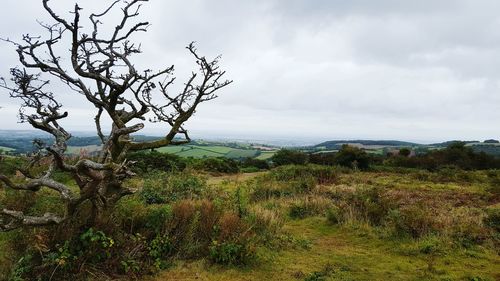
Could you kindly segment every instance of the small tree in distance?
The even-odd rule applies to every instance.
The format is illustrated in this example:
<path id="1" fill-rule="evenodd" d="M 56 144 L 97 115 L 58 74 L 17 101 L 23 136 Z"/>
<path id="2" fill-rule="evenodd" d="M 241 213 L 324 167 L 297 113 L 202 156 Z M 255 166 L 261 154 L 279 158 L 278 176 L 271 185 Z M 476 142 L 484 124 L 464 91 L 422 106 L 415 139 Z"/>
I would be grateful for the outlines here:
<path id="1" fill-rule="evenodd" d="M 290 149 L 281 149 L 275 153 L 272 157 L 271 159 L 273 163 L 277 166 L 294 164 L 297 165 L 303 165 L 307 163 L 308 161 L 308 155 L 302 151 Z"/>
<path id="2" fill-rule="evenodd" d="M 99 223 L 120 198 L 135 191 L 124 185 L 124 180 L 134 176 L 130 169 L 130 163 L 126 157 L 129 152 L 187 143 L 190 139 L 184 124 L 195 112 L 199 104 L 216 98 L 216 91 L 228 85 L 233 81 L 223 79 L 225 72 L 219 68 L 219 57 L 210 60 L 199 54 L 193 43 L 187 46 L 188 52 L 193 56 L 198 68 L 188 79 L 179 93 L 171 94 L 170 87 L 174 82 L 174 65 L 158 71 L 136 69 L 132 57 L 141 52 L 140 46 L 131 42 L 133 35 L 147 30 L 148 22 L 129 23 L 139 16 L 141 4 L 149 0 L 115 1 L 103 12 L 91 14 L 88 20 L 90 32 L 83 31 L 81 15 L 81 7 L 76 3 L 69 19 L 59 16 L 49 4 L 49 0 L 42 0 L 43 7 L 53 20 L 53 24 L 40 23 L 47 32 L 47 38 L 28 35 L 23 36 L 22 42 L 7 41 L 15 45 L 22 68 L 12 68 L 10 81 L 2 78 L 0 87 L 10 91 L 10 96 L 21 100 L 20 121 L 28 123 L 36 129 L 49 133 L 54 139 L 52 144 L 37 142 L 38 150 L 32 157 L 28 166 L 20 170 L 25 178 L 23 182 L 15 181 L 1 174 L 0 181 L 4 187 L 16 190 L 36 192 L 45 187 L 58 192 L 65 203 L 63 215 L 50 214 L 28 215 L 18 210 L 11 210 L 0 207 L 0 231 L 6 231 L 25 226 L 41 226 L 61 223 L 74 216 L 84 203 L 90 206 L 89 223 L 94 224 Z M 73 91 L 80 94 L 97 109 L 93 121 L 103 146 L 97 159 L 82 159 L 76 162 L 70 162 L 64 157 L 71 134 L 61 125 L 60 121 L 70 114 L 64 111 L 57 94 L 47 90 L 50 79 L 58 79 Z M 167 124 L 169 129 L 163 138 L 147 142 L 135 142 L 130 135 L 143 129 L 145 119 Z M 122 17 L 109 37 L 102 37 L 100 31 L 102 19 L 121 4 Z M 55 171 L 71 175 L 77 187 L 77 191 L 64 184 L 53 179 Z M 104 114 L 111 120 L 111 131 L 106 135 L 101 124 Z M 42 173 L 34 171 L 41 161 L 50 162 L 48 168 Z M 57 47 L 68 40 L 72 43 L 64 48 Z M 67 54 L 57 52 L 64 49 L 69 49 Z M 165 101 L 158 104 L 156 95 Z M 64 58 L 71 64 L 66 67 Z"/>

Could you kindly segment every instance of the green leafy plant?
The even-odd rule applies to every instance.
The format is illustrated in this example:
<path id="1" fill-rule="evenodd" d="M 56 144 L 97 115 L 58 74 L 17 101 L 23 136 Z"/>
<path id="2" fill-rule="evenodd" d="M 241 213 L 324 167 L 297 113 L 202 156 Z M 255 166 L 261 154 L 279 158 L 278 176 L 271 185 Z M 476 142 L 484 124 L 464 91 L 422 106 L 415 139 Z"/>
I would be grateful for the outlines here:
<path id="1" fill-rule="evenodd" d="M 248 263 L 255 258 L 255 251 L 248 243 L 232 241 L 220 242 L 214 240 L 211 245 L 209 249 L 209 256 L 211 261 L 215 263 L 220 264 L 232 266 L 237 265 L 244 265 Z"/>

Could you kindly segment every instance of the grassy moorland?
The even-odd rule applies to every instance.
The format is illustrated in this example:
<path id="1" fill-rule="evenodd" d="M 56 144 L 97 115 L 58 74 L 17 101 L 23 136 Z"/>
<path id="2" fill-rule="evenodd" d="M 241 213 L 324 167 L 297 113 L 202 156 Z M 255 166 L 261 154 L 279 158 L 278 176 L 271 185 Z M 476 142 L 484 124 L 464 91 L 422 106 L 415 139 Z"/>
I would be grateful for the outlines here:
<path id="1" fill-rule="evenodd" d="M 409 151 L 401 150 L 399 155 L 380 158 L 355 147 L 343 146 L 337 153 L 309 154 L 294 150 L 280 150 L 271 157 L 272 162 L 249 158 L 239 161 L 226 158 L 182 158 L 177 155 L 157 152 L 139 152 L 128 155 L 137 176 L 124 183 L 137 191 L 122 199 L 99 223 L 89 221 L 91 206 L 84 207 L 71 219 L 55 225 L 41 228 L 21 228 L 0 234 L 0 279 L 15 280 L 108 280 L 112 279 L 131 280 L 321 280 L 499 280 L 500 258 L 500 159 L 481 153 L 476 153 L 459 142 L 445 148 L 414 157 L 405 156 Z M 26 214 L 52 213 L 62 216 L 61 199 L 55 191 L 46 188 L 36 192 L 1 188 L 0 193 L 0 208 L 24 210 Z M 16 169 L 27 160 L 22 157 L 9 156 L 1 159 L 0 173 L 6 175 L 15 182 L 22 182 L 25 176 Z M 75 182 L 67 174 L 56 172 L 53 177 L 78 191 Z M 45 169 L 42 161 L 31 169 L 34 174 Z"/>
<path id="2" fill-rule="evenodd" d="M 227 159 L 204 159 L 184 161 L 180 158 L 159 153 L 139 154 L 135 156 L 138 177 L 128 181 L 128 185 L 137 189 L 136 193 L 121 200 L 105 222 L 89 227 L 84 208 L 76 219 L 53 227 L 17 230 L 0 234 L 0 279 L 23 280 L 69 280 L 230 280 L 489 280 L 500 280 L 500 169 L 463 169 L 447 166 L 436 169 L 406 168 L 389 166 L 394 163 L 409 165 L 430 165 L 428 161 L 444 161 L 446 154 L 457 155 L 457 148 L 416 160 L 386 159 L 383 166 L 372 166 L 360 171 L 365 155 L 361 153 L 353 168 L 313 164 L 285 165 L 250 173 L 242 173 L 233 167 L 249 170 L 245 165 L 261 165 L 259 161 L 237 162 Z M 44 190 L 35 195 L 2 188 L 0 192 L 0 205 L 28 213 L 61 212 L 57 194 Z M 0 169 L 17 181 L 23 180 L 14 168 L 22 159 L 6 158 Z M 338 164 L 344 163 L 346 154 L 361 152 L 345 147 L 335 158 Z M 302 155 L 295 152 L 280 153 L 272 160 L 277 164 L 290 155 L 302 159 Z M 459 165 L 482 165 L 484 159 L 476 163 L 474 154 L 463 154 L 471 159 Z M 71 179 L 57 173 L 57 180 L 71 184 Z"/>
<path id="3" fill-rule="evenodd" d="M 402 172 L 359 172 L 343 174 L 330 183 L 316 185 L 308 192 L 291 195 L 280 194 L 280 188 L 265 189 L 265 196 L 256 196 L 255 189 L 252 194 L 254 200 L 251 206 L 273 211 L 283 225 L 281 233 L 293 242 L 277 251 L 264 248 L 259 252 L 258 259 L 250 268 L 212 266 L 209 261 L 177 262 L 171 268 L 152 280 L 384 280 L 466 280 L 496 280 L 500 279 L 498 244 L 498 232 L 494 233 L 483 223 L 489 212 L 498 212 L 500 207 L 498 194 L 491 186 L 491 176 L 483 173 L 467 173 L 469 180 L 455 180 L 439 174 L 414 171 Z M 249 180 L 231 179 L 221 183 L 225 188 L 237 188 L 241 186 L 250 186 L 270 176 L 266 174 Z M 295 170 L 295 167 L 285 167 L 284 170 Z M 289 188 L 286 183 L 282 188 Z M 257 194 L 263 194 L 261 189 Z"/>

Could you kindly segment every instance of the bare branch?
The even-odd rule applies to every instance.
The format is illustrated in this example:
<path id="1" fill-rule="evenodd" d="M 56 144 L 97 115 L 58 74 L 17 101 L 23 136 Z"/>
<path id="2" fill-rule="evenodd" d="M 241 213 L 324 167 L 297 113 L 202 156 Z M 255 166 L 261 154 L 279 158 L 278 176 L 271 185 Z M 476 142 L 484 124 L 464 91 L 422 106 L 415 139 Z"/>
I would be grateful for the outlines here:
<path id="1" fill-rule="evenodd" d="M 128 152 L 170 145 L 179 145 L 187 143 L 191 140 L 184 124 L 195 114 L 199 104 L 216 98 L 216 92 L 233 82 L 224 78 L 226 72 L 220 69 L 218 56 L 210 61 L 199 54 L 192 42 L 186 47 L 196 64 L 196 69 L 188 78 L 179 93 L 171 93 L 170 87 L 176 82 L 173 65 L 169 65 L 157 71 L 137 69 L 134 63 L 134 55 L 141 53 L 141 45 L 132 41 L 134 34 L 147 31 L 150 24 L 146 21 L 137 21 L 141 7 L 147 0 L 112 1 L 101 13 L 91 13 L 88 19 L 81 19 L 81 7 L 77 3 L 67 19 L 57 14 L 49 4 L 49 0 L 42 0 L 43 7 L 52 19 L 52 23 L 38 22 L 46 32 L 46 38 L 25 34 L 20 42 L 4 39 L 15 46 L 21 67 L 11 69 L 11 80 L 0 79 L 0 88 L 8 90 L 12 98 L 20 99 L 21 105 L 19 116 L 21 121 L 50 134 L 54 138 L 52 143 L 35 142 L 38 149 L 22 172 L 26 178 L 21 184 L 0 174 L 0 183 L 5 187 L 17 190 L 36 192 L 45 187 L 58 192 L 64 201 L 67 215 L 71 216 L 82 203 L 90 201 L 95 219 L 108 207 L 133 191 L 123 186 L 123 181 L 134 176 L 129 167 L 134 164 L 126 160 Z M 67 142 L 72 136 L 60 123 L 70 115 L 63 108 L 56 94 L 47 89 L 54 78 L 81 96 L 97 109 L 94 119 L 97 134 L 103 144 L 97 159 L 86 158 L 69 161 L 66 154 Z M 28 216 L 19 211 L 3 210 L 0 214 L 0 231 L 25 226 L 36 226 L 61 223 L 64 219 L 50 214 L 39 216 Z M 165 136 L 159 140 L 141 143 L 133 141 L 132 134 L 143 130 L 145 120 L 162 123 L 166 125 Z M 99 29 L 112 10 L 121 6 L 122 15 L 109 36 L 103 36 Z M 79 194 L 75 194 L 69 187 L 52 179 L 56 171 L 70 175 L 79 189 Z M 111 120 L 110 131 L 105 133 L 102 128 L 107 128 L 104 120 Z M 70 41 L 69 48 L 59 44 Z M 85 29 L 85 21 L 90 25 Z M 40 172 L 42 165 L 45 170 Z"/>

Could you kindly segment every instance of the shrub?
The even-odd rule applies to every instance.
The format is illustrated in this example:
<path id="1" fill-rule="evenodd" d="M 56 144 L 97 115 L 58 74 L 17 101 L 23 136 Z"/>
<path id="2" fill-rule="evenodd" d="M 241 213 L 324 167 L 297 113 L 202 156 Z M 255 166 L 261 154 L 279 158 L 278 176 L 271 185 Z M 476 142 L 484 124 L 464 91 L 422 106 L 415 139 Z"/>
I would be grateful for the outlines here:
<path id="1" fill-rule="evenodd" d="M 316 184 L 316 180 L 311 176 L 305 176 L 307 177 L 300 178 L 296 180 L 290 182 L 289 184 L 291 188 L 294 192 L 296 194 L 309 194 L 315 188 Z"/>
<path id="2" fill-rule="evenodd" d="M 363 150 L 359 148 L 352 146 L 347 145 L 343 145 L 342 147 L 336 155 L 335 160 L 338 165 L 355 169 L 368 169 L 370 162 L 370 158 L 368 154 Z"/>
<path id="3" fill-rule="evenodd" d="M 241 167 L 249 169 L 249 168 L 253 168 L 257 170 L 267 170 L 270 168 L 269 163 L 265 160 L 258 159 L 254 158 L 246 158 L 242 161 L 241 162 Z"/>
<path id="4" fill-rule="evenodd" d="M 266 175 L 255 178 L 250 184 L 251 190 L 250 199 L 254 201 L 262 200 L 266 200 L 275 197 L 285 197 L 292 196 L 294 193 L 290 185 L 286 184 L 288 183 L 277 182 L 273 179 L 267 175 Z"/>
<path id="5" fill-rule="evenodd" d="M 239 217 L 233 213 L 225 213 L 220 219 L 218 234 L 209 248 L 209 257 L 212 262 L 227 265 L 243 265 L 247 264 L 255 258 L 256 254 L 256 250 L 253 242 L 253 233 L 250 232 L 251 228 Z"/>
<path id="6" fill-rule="evenodd" d="M 370 187 L 368 188 L 360 188 L 351 193 L 347 194 L 341 207 L 343 208 L 344 216 L 349 216 L 351 220 L 361 220 L 366 221 L 374 225 L 381 225 L 389 212 L 394 207 L 394 203 L 383 197 L 383 190 L 378 187 Z"/>
<path id="7" fill-rule="evenodd" d="M 421 237 L 434 231 L 432 215 L 431 212 L 422 206 L 414 205 L 410 206 L 407 206 L 398 210 L 394 210 L 390 211 L 389 216 L 389 222 L 393 227 L 396 234 L 406 236 L 404 235 L 409 235 L 414 238 Z"/>
<path id="8" fill-rule="evenodd" d="M 235 209 L 235 210 L 240 218 L 247 214 L 248 203 L 249 199 L 246 190 L 242 189 L 241 186 L 238 186 L 235 191 L 234 201 Z"/>
<path id="9" fill-rule="evenodd" d="M 240 172 L 245 173 L 255 173 L 261 171 L 259 168 L 253 167 L 242 167 L 244 168 L 240 168 Z"/>
<path id="10" fill-rule="evenodd" d="M 171 174 L 159 173 L 151 174 L 144 183 L 144 187 L 140 193 L 141 196 L 147 204 L 160 204 L 185 199 L 191 199 L 200 197 L 206 188 L 206 181 L 199 177 L 190 173 L 185 172 L 181 173 L 175 173 Z"/>
<path id="11" fill-rule="evenodd" d="M 156 171 L 162 171 L 175 172 L 182 171 L 186 168 L 186 164 L 184 160 L 180 157 L 176 155 L 172 154 L 165 153 L 161 153 L 157 151 L 152 151 L 148 152 L 142 151 L 140 152 L 136 152 L 128 154 L 128 160 L 136 162 L 135 163 L 132 168 L 137 172 L 142 173 L 146 173 Z"/>
<path id="12" fill-rule="evenodd" d="M 485 215 L 484 211 L 480 209 L 476 208 L 466 207 L 458 207 L 460 208 L 455 208 L 448 214 L 452 219 L 452 223 L 451 228 L 452 236 L 460 243 L 465 246 L 482 242 L 489 236 L 488 230 L 484 226 L 483 222 Z"/>
<path id="13" fill-rule="evenodd" d="M 430 255 L 434 255 L 439 254 L 444 252 L 443 245 L 442 241 L 435 236 L 425 236 L 425 237 L 419 240 L 418 243 L 418 249 L 420 253 Z"/>
<path id="14" fill-rule="evenodd" d="M 167 257 L 171 254 L 173 250 L 173 246 L 171 241 L 167 235 L 158 235 L 149 243 L 148 249 L 147 247 L 149 256 L 153 259 L 155 268 L 160 269 L 165 269 L 167 265 L 165 261 Z"/>
<path id="15" fill-rule="evenodd" d="M 165 225 L 172 217 L 172 209 L 170 205 L 158 205 L 160 206 L 155 206 L 148 208 L 149 212 L 147 214 L 144 219 L 145 227 L 152 230 L 156 233 L 160 233 L 164 231 Z"/>
<path id="16" fill-rule="evenodd" d="M 340 210 L 337 206 L 333 206 L 329 208 L 328 207 L 326 214 L 327 220 L 332 224 L 338 224 L 342 222 L 343 220 L 342 215 Z"/>
<path id="17" fill-rule="evenodd" d="M 452 142 L 444 149 L 428 151 L 427 153 L 419 155 L 415 157 L 394 157 L 389 160 L 387 164 L 395 166 L 414 168 L 418 168 L 430 170 L 437 170 L 439 167 L 452 165 L 465 170 L 476 170 L 495 169 L 500 168 L 500 159 L 494 157 L 483 152 L 475 152 L 474 149 L 461 142 Z"/>
<path id="18" fill-rule="evenodd" d="M 213 204 L 213 202 L 206 200 L 202 200 L 199 205 L 200 210 L 199 229 L 199 236 L 207 240 L 207 241 L 211 239 L 213 233 L 218 226 L 219 220 L 221 216 L 222 211 Z"/>
<path id="19" fill-rule="evenodd" d="M 14 176 L 18 170 L 19 167 L 24 167 L 27 162 L 28 161 L 24 158 L 20 157 L 10 157 L 0 156 L 0 174 L 2 174 L 9 177 Z M 2 184 L 4 183 L 0 183 L 0 187 Z"/>
<path id="20" fill-rule="evenodd" d="M 30 254 L 28 254 L 23 256 L 18 260 L 9 276 L 8 280 L 15 281 L 22 281 L 26 280 L 25 277 L 28 274 L 32 271 L 32 262 L 33 256 Z"/>
<path id="21" fill-rule="evenodd" d="M 275 168 L 270 173 L 271 178 L 278 181 L 286 182 L 294 180 L 302 180 L 305 178 L 312 178 L 319 184 L 329 184 L 334 183 L 338 180 L 340 172 L 341 173 L 346 171 L 336 167 L 332 167 L 316 165 L 288 165 Z"/>
<path id="22" fill-rule="evenodd" d="M 238 173 L 239 171 L 238 163 L 232 159 L 221 157 L 216 158 L 207 158 L 196 161 L 194 165 L 197 169 L 212 173 L 220 173 L 231 174 Z"/>
<path id="23" fill-rule="evenodd" d="M 259 206 L 255 206 L 250 210 L 248 215 L 246 219 L 249 225 L 251 225 L 253 230 L 263 242 L 270 242 L 273 238 L 277 236 L 281 229 L 284 223 L 284 219 L 278 212 L 273 210 L 269 210 Z"/>
<path id="24" fill-rule="evenodd" d="M 322 165 L 334 166 L 337 165 L 336 158 L 336 153 L 334 152 L 319 152 L 317 153 L 313 153 L 309 154 L 309 163 L 313 164 Z"/>
<path id="25" fill-rule="evenodd" d="M 290 207 L 289 214 L 291 218 L 305 218 L 310 216 L 321 215 L 325 214 L 326 210 L 328 210 L 333 203 L 329 200 L 322 197 L 316 196 L 314 197 L 308 197 L 301 199 L 296 200 L 292 203 Z"/>
<path id="26" fill-rule="evenodd" d="M 286 149 L 282 149 L 278 151 L 271 157 L 271 161 L 277 166 L 288 165 L 303 165 L 307 163 L 308 161 L 308 156 L 307 154 L 297 150 Z"/>
<path id="27" fill-rule="evenodd" d="M 484 223 L 488 226 L 495 230 L 495 231 L 500 232 L 500 208 L 496 207 L 497 208 L 493 207 L 494 208 L 489 208 L 486 210 L 487 214 L 487 215 L 484 219 Z"/>
<path id="28" fill-rule="evenodd" d="M 243 265 L 247 264 L 255 258 L 255 254 L 254 250 L 250 247 L 249 243 L 225 242 L 220 242 L 214 241 L 210 247 L 210 251 L 209 256 L 211 261 L 218 264 L 229 265 L 229 266 L 236 265 Z"/>

